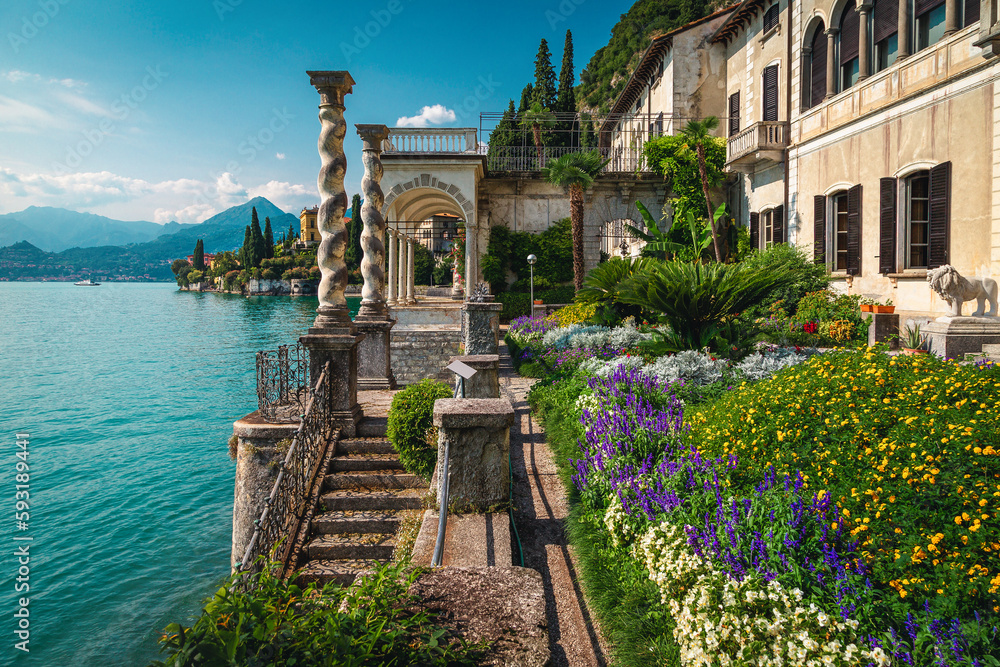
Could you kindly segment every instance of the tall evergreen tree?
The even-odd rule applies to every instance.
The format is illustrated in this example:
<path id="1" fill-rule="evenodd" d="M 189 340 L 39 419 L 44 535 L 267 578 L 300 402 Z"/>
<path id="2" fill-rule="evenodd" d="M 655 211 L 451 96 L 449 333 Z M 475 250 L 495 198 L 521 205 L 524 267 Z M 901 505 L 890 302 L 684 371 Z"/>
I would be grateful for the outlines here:
<path id="1" fill-rule="evenodd" d="M 245 269 L 251 268 L 252 264 L 252 247 L 253 243 L 252 238 L 251 228 L 248 224 L 245 228 L 245 234 L 243 244 L 238 252 L 238 260 L 242 268 Z"/>
<path id="2" fill-rule="evenodd" d="M 290 223 L 288 231 L 286 235 L 286 239 L 293 241 L 296 239 L 296 232 L 293 224 Z"/>
<path id="3" fill-rule="evenodd" d="M 251 226 L 251 249 L 249 254 L 250 266 L 255 267 L 259 267 L 261 262 L 266 256 L 264 245 L 264 238 L 255 209 L 254 207 Z"/>
<path id="4" fill-rule="evenodd" d="M 535 78 L 532 95 L 532 104 L 536 103 L 542 107 L 552 110 L 556 97 L 556 82 L 555 73 L 551 63 L 551 56 L 547 42 L 543 37 L 540 43 L 539 49 L 535 60 Z"/>
<path id="5" fill-rule="evenodd" d="M 518 114 L 525 112 L 531 107 L 533 92 L 533 85 L 529 82 L 522 91 L 519 104 L 517 110 Z"/>
<path id="6" fill-rule="evenodd" d="M 264 241 L 265 257 L 270 258 L 274 258 L 274 247 L 275 243 L 270 221 L 269 217 L 265 217 L 265 226 L 263 235 Z"/>
<path id="7" fill-rule="evenodd" d="M 558 112 L 567 113 L 576 112 L 576 107 L 573 90 L 575 81 L 572 33 L 567 29 L 564 45 L 563 57 L 559 77 L 558 92 L 554 110 Z"/>
<path id="8" fill-rule="evenodd" d="M 198 239 L 193 254 L 193 266 L 197 271 L 205 271 L 204 252 L 204 245 L 202 239 Z"/>
<path id="9" fill-rule="evenodd" d="M 361 218 L 361 213 L 362 201 L 359 194 L 354 194 L 352 201 L 351 221 L 350 230 L 350 245 L 348 249 L 350 256 L 350 265 L 360 266 L 363 255 L 363 250 L 361 246 L 361 236 L 363 229 L 363 224 Z"/>
<path id="10" fill-rule="evenodd" d="M 584 148 L 597 148 L 597 143 L 593 128 L 593 122 L 589 114 L 585 113 L 581 113 L 580 118 L 581 127 L 580 142 L 580 146 Z"/>
<path id="11" fill-rule="evenodd" d="M 488 142 L 491 156 L 499 152 L 495 150 L 503 147 L 519 145 L 515 118 L 516 113 L 513 100 L 509 100 L 509 104 L 501 119 L 491 133 Z"/>

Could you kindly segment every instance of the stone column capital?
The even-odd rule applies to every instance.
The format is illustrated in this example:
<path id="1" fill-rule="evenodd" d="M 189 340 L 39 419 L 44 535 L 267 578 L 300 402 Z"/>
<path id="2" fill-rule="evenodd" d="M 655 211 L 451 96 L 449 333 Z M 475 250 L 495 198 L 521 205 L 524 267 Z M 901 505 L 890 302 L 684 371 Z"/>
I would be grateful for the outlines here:
<path id="1" fill-rule="evenodd" d="M 330 105 L 344 107 L 344 95 L 352 93 L 352 88 L 355 82 L 348 71 L 307 71 L 311 83 L 321 95 L 321 107 Z"/>
<path id="2" fill-rule="evenodd" d="M 363 150 L 381 152 L 383 141 L 389 136 L 390 132 L 388 126 L 377 124 L 355 124 L 358 135 L 363 139 Z"/>
<path id="3" fill-rule="evenodd" d="M 828 38 L 835 38 L 839 34 L 840 30 L 838 27 L 831 27 L 827 29 L 826 28 L 825 33 Z"/>
<path id="4" fill-rule="evenodd" d="M 866 0 L 858 2 L 856 8 L 858 13 L 863 15 L 867 14 L 871 12 L 873 8 L 873 2 Z"/>

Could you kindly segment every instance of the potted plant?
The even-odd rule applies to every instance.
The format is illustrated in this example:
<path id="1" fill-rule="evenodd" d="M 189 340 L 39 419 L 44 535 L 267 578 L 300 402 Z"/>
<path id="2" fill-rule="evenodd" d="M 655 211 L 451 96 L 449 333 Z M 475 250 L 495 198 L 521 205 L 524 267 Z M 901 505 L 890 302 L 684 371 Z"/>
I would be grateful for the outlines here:
<path id="1" fill-rule="evenodd" d="M 861 312 L 871 312 L 875 303 L 874 299 L 868 298 L 862 298 L 860 302 L 860 306 Z"/>
<path id="2" fill-rule="evenodd" d="M 919 325 L 913 325 L 912 327 L 908 325 L 903 340 L 903 354 L 908 355 L 927 354 L 928 350 L 924 348 L 924 336 L 921 334 Z"/>
<path id="3" fill-rule="evenodd" d="M 533 301 L 534 305 L 543 305 L 543 300 L 539 299 L 536 299 Z"/>
<path id="4" fill-rule="evenodd" d="M 880 304 L 876 303 L 872 306 L 873 312 L 883 314 L 893 313 L 895 308 L 891 299 L 887 299 L 884 304 Z"/>

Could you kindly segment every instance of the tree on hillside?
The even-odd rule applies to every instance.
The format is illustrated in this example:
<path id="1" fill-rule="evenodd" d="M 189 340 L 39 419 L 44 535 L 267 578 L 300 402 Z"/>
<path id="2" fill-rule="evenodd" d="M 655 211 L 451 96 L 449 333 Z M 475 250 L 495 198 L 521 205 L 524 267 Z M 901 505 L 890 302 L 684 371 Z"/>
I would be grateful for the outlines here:
<path id="1" fill-rule="evenodd" d="M 359 266 L 363 257 L 363 250 L 361 244 L 361 236 L 363 229 L 363 223 L 361 219 L 361 213 L 362 201 L 359 194 L 355 194 L 352 199 L 351 218 L 351 222 L 349 231 L 350 237 L 350 243 L 347 252 L 349 266 Z"/>
<path id="2" fill-rule="evenodd" d="M 694 151 L 697 157 L 699 173 L 706 206 L 707 216 L 712 234 L 713 244 L 717 262 L 723 262 L 723 257 L 719 242 L 716 226 L 713 222 L 713 212 L 710 199 L 708 174 L 706 166 L 706 145 L 716 138 L 710 134 L 719 126 L 718 117 L 710 116 L 701 121 L 692 120 L 687 123 L 681 132 L 690 150 Z"/>
<path id="3" fill-rule="evenodd" d="M 204 271 L 205 267 L 204 256 L 204 244 L 202 239 L 198 239 L 193 253 L 193 261 L 192 263 L 194 268 L 199 271 Z"/>
<path id="4" fill-rule="evenodd" d="M 265 258 L 274 258 L 274 247 L 275 243 L 270 221 L 269 217 L 265 217 L 265 226 L 263 234 L 264 242 Z"/>
<path id="5" fill-rule="evenodd" d="M 547 42 L 543 37 L 540 42 L 539 49 L 535 61 L 535 77 L 531 100 L 532 106 L 536 105 L 552 109 L 556 98 L 556 82 L 555 73 L 551 63 L 551 56 Z"/>
<path id="6" fill-rule="evenodd" d="M 576 290 L 582 289 L 585 275 L 585 266 L 583 250 L 583 232 L 584 192 L 593 182 L 595 177 L 606 164 L 597 151 L 579 153 L 569 153 L 551 162 L 542 171 L 542 178 L 557 186 L 569 188 L 572 232 L 574 285 Z"/>
<path id="7" fill-rule="evenodd" d="M 232 271 L 237 270 L 238 267 L 235 255 L 232 251 L 224 251 L 216 255 L 213 261 L 211 272 L 213 277 L 222 277 Z"/>
<path id="8" fill-rule="evenodd" d="M 185 259 L 176 259 L 171 265 L 171 270 L 176 277 L 181 269 L 192 265 Z"/>
<path id="9" fill-rule="evenodd" d="M 293 242 L 297 236 L 293 223 L 290 223 L 288 231 L 286 235 L 286 240 Z"/>
<path id="10" fill-rule="evenodd" d="M 252 267 L 252 237 L 251 228 L 248 224 L 245 228 L 244 242 L 238 252 L 238 259 L 242 268 L 247 269 Z"/>
<path id="11" fill-rule="evenodd" d="M 252 222 L 250 227 L 251 233 L 251 251 L 249 255 L 251 267 L 259 267 L 261 262 L 266 256 L 264 245 L 265 243 L 262 231 L 259 222 L 255 207 L 252 212 Z"/>

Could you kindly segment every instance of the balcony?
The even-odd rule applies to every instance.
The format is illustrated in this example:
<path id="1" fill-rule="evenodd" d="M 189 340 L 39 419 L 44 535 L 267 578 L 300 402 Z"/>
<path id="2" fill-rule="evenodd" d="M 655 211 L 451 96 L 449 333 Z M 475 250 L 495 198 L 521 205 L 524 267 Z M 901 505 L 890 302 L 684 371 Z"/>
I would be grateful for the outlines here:
<path id="1" fill-rule="evenodd" d="M 764 166 L 782 161 L 789 142 L 788 123 L 784 121 L 756 122 L 727 141 L 727 158 L 725 168 L 726 172 L 742 172 L 751 173 L 760 165 Z"/>
<path id="2" fill-rule="evenodd" d="M 477 138 L 477 132 L 475 128 L 390 128 L 390 135 L 383 141 L 383 153 L 393 154 L 400 153 L 417 154 L 440 153 L 463 154 L 478 154 L 480 150 Z"/>

